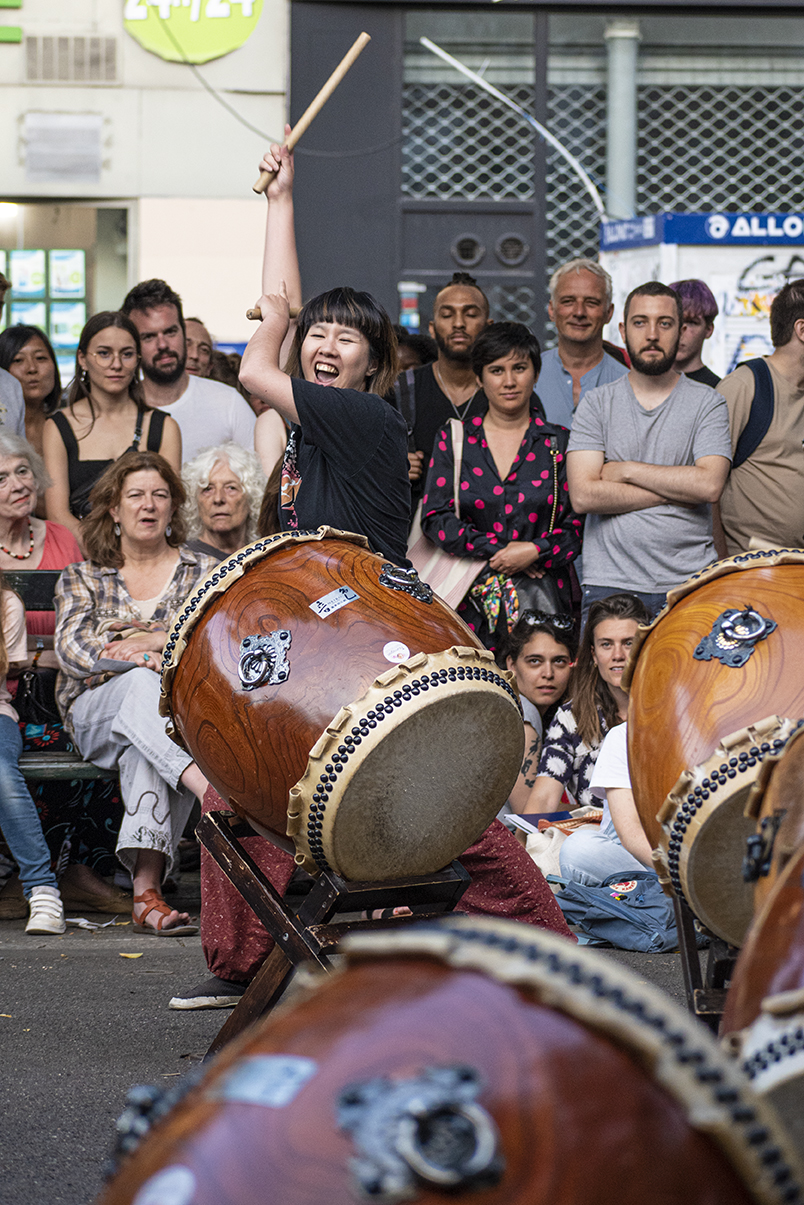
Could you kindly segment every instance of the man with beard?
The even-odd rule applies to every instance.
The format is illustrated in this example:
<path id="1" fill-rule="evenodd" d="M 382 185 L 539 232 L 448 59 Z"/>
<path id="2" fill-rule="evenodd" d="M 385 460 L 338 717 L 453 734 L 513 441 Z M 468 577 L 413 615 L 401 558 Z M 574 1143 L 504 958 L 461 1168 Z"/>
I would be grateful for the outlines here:
<path id="1" fill-rule="evenodd" d="M 250 450 L 253 446 L 254 413 L 238 391 L 219 382 L 188 373 L 185 326 L 180 297 L 162 280 L 154 279 L 137 284 L 126 297 L 120 310 L 133 321 L 140 334 L 144 393 L 147 404 L 164 410 L 175 418 L 181 430 L 183 461 L 192 460 L 202 448 L 219 445 L 231 440 Z"/>
<path id="2" fill-rule="evenodd" d="M 633 366 L 626 376 L 588 392 L 577 407 L 568 448 L 568 480 L 573 509 L 587 515 L 583 548 L 583 621 L 593 601 L 624 591 L 636 594 L 654 615 L 661 607 L 668 591 L 717 558 L 712 535 L 711 505 L 718 501 L 729 471 L 731 452 L 727 411 L 722 397 L 710 387 L 692 381 L 674 369 L 683 316 L 681 299 L 669 286 L 653 281 L 635 288 L 626 299 L 620 330 Z"/>
<path id="3" fill-rule="evenodd" d="M 433 317 L 428 327 L 439 351 L 436 362 L 402 373 L 389 400 L 397 406 L 408 424 L 410 475 L 414 509 L 423 494 L 424 480 L 436 435 L 453 418 L 465 419 L 483 415 L 488 407 L 485 395 L 478 385 L 471 364 L 471 354 L 474 342 L 491 321 L 488 300 L 472 276 L 464 272 L 456 272 L 449 283 L 436 294 Z"/>

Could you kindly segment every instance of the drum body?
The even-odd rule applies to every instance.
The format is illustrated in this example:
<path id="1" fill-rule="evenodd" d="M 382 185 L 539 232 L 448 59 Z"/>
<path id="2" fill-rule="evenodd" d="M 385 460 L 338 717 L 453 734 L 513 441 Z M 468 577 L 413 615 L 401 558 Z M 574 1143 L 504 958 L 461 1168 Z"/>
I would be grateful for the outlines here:
<path id="1" fill-rule="evenodd" d="M 756 1091 L 768 1097 L 785 1123 L 800 1151 L 804 1149 L 804 845 L 783 867 L 753 922 L 731 978 L 720 1033 L 729 1036 Z"/>
<path id="2" fill-rule="evenodd" d="M 745 869 L 746 880 L 753 884 L 753 912 L 758 913 L 770 894 L 780 874 L 800 848 L 804 848 L 804 739 L 804 721 L 800 721 L 780 752 L 766 759 L 748 799 L 745 815 L 755 827 L 755 832 L 749 835 Z"/>
<path id="3" fill-rule="evenodd" d="M 316 533 L 283 534 L 248 547 L 220 565 L 190 598 L 164 652 L 162 712 L 172 720 L 174 733 L 230 806 L 269 834 L 293 836 L 299 861 L 313 873 L 329 868 L 351 880 L 395 879 L 441 869 L 479 837 L 507 797 L 522 762 L 524 731 L 515 690 L 460 618 L 416 582 L 409 594 L 404 575 L 367 551 L 363 538 L 322 528 Z"/>
<path id="4" fill-rule="evenodd" d="M 641 629 L 622 682 L 629 691 L 628 730 L 629 763 L 636 805 L 649 841 L 655 847 L 660 834 L 656 814 L 682 772 L 709 759 L 723 738 L 772 714 L 797 719 L 804 713 L 804 552 L 786 551 L 748 553 L 728 559 L 700 573 L 668 596 L 668 604 L 649 628 Z M 764 633 L 756 639 L 755 621 L 748 617 L 734 640 L 722 631 L 722 624 L 740 627 L 739 617 L 749 609 L 765 621 Z"/>
<path id="5" fill-rule="evenodd" d="M 353 1205 L 362 1199 L 435 1205 L 457 1199 L 492 1205 L 644 1205 L 645 1201 L 715 1205 L 791 1201 L 801 1170 L 771 1110 L 756 1099 L 738 1068 L 688 1013 L 624 968 L 542 931 L 512 922 L 452 922 L 348 940 L 345 947 L 350 964 L 295 1003 L 266 1019 L 229 1047 L 171 1114 L 158 1122 L 103 1194 L 102 1205 L 293 1205 Z"/>
<path id="6" fill-rule="evenodd" d="M 741 945 L 754 913 L 753 887 L 744 877 L 743 868 L 747 840 L 755 832 L 755 821 L 746 814 L 746 804 L 767 759 L 781 752 L 795 727 L 792 721 L 775 716 L 725 737 L 708 760 L 682 774 L 657 814 L 662 830 L 654 859 L 661 881 L 687 902 L 694 915 L 712 933 L 735 946 Z"/>

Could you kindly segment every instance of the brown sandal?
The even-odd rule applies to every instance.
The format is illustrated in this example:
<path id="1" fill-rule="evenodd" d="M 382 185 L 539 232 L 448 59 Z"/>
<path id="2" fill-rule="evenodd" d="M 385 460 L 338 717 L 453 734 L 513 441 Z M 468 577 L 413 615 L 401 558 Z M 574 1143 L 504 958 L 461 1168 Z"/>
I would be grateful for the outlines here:
<path id="1" fill-rule="evenodd" d="M 132 918 L 134 930 L 139 933 L 160 937 L 173 937 L 194 935 L 198 933 L 198 927 L 188 924 L 167 928 L 163 927 L 165 920 L 173 910 L 156 890 L 148 889 L 140 895 L 132 897 L 134 905 L 141 904 L 150 905 L 144 909 L 139 919 L 133 909 Z M 143 923 L 153 910 L 160 914 L 156 927 L 149 926 Z"/>

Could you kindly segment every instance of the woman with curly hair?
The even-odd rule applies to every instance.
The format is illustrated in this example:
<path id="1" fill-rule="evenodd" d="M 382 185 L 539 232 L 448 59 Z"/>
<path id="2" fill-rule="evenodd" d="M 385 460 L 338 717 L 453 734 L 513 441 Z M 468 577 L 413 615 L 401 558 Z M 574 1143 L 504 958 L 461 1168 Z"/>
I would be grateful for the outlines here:
<path id="1" fill-rule="evenodd" d="M 217 447 L 205 449 L 183 466 L 182 475 L 188 498 L 186 513 L 188 529 L 188 546 L 197 551 L 223 559 L 255 538 L 256 526 L 266 482 L 258 455 L 230 441 Z"/>

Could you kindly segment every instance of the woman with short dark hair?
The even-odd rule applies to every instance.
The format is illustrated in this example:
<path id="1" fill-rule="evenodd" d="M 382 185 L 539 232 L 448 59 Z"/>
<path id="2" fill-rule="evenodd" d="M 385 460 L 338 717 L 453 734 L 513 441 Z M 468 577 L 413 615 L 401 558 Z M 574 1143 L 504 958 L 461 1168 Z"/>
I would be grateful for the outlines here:
<path id="1" fill-rule="evenodd" d="M 131 451 L 112 463 L 94 488 L 84 534 L 89 560 L 69 567 L 61 574 L 55 595 L 56 623 L 55 648 L 61 670 L 56 689 L 59 710 L 83 757 L 105 768 L 118 768 L 125 813 L 118 838 L 117 855 L 132 876 L 134 888 L 133 922 L 139 932 L 169 937 L 194 932 L 187 915 L 172 911 L 160 894 L 161 881 L 175 864 L 177 847 L 195 798 L 202 799 L 208 782 L 190 757 L 170 740 L 158 712 L 162 649 L 186 597 L 217 563 L 213 558 L 192 552 L 185 546 L 181 510 L 186 495 L 180 479 L 168 462 L 156 453 Z"/>
<path id="2" fill-rule="evenodd" d="M 21 383 L 25 405 L 25 436 L 41 457 L 43 450 L 43 432 L 47 417 L 58 408 L 62 388 L 59 370 L 54 350 L 46 334 L 36 326 L 18 324 L 8 328 L 0 334 L 0 368 L 5 369 Z"/>

